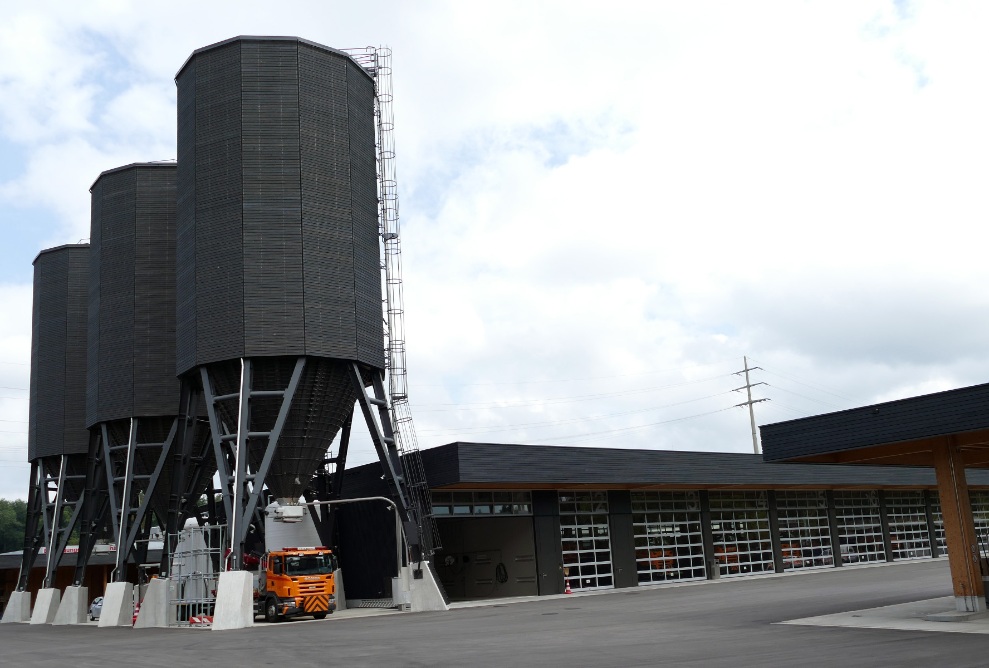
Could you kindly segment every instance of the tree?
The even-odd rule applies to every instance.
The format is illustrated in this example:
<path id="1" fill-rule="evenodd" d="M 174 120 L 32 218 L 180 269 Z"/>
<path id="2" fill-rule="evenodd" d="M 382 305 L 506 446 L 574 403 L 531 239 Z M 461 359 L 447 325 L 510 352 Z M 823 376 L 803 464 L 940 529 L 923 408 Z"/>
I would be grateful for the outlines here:
<path id="1" fill-rule="evenodd" d="M 27 503 L 22 500 L 12 500 L 0 499 L 0 553 L 15 551 L 23 549 L 26 518 L 27 512 Z"/>

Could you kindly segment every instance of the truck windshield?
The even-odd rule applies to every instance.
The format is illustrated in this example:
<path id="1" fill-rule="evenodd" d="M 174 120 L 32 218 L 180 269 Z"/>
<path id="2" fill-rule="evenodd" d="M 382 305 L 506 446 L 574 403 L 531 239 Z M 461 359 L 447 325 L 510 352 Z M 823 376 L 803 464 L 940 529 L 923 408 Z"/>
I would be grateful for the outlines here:
<path id="1" fill-rule="evenodd" d="M 332 574 L 336 568 L 335 559 L 331 554 L 318 554 L 316 555 L 286 556 L 285 561 L 287 575 L 311 575 Z"/>

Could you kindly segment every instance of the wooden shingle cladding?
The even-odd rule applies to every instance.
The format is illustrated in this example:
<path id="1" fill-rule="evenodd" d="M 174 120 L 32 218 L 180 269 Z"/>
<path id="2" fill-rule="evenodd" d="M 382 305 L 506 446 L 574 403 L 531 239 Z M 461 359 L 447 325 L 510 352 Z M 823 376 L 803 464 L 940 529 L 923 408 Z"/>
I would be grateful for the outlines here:
<path id="1" fill-rule="evenodd" d="M 32 460 L 42 457 L 81 454 L 88 452 L 89 434 L 86 428 L 86 384 L 88 303 L 89 243 L 62 246 L 42 251 L 34 261 L 34 292 L 28 446 L 28 458 Z"/>
<path id="2" fill-rule="evenodd" d="M 367 73 L 345 53 L 296 38 L 240 37 L 197 50 L 177 75 L 179 171 L 178 186 L 178 373 L 183 373 L 196 366 L 236 358 L 306 355 L 359 361 L 381 369 L 384 365 L 381 277 L 377 219 L 374 124 L 374 82 Z"/>
<path id="3" fill-rule="evenodd" d="M 933 470 L 922 468 L 766 463 L 759 455 L 738 453 L 696 452 L 457 442 L 421 451 L 430 489 L 627 489 L 631 490 L 668 489 L 827 489 L 936 488 Z M 352 497 L 362 493 L 381 493 L 379 464 L 370 464 L 348 471 L 344 491 Z M 970 485 L 989 486 L 989 474 L 975 471 L 969 473 Z"/>
<path id="4" fill-rule="evenodd" d="M 932 448 L 948 439 L 962 447 L 966 467 L 989 467 L 989 383 L 968 387 L 767 425 L 760 427 L 764 457 L 767 462 L 799 461 L 849 464 L 853 463 L 928 466 L 933 466 Z"/>
<path id="5" fill-rule="evenodd" d="M 163 416 L 176 414 L 178 407 L 178 381 L 175 375 L 175 224 L 176 169 L 175 163 L 138 163 L 103 172 L 92 186 L 92 218 L 89 303 L 86 425 L 134 416 Z"/>

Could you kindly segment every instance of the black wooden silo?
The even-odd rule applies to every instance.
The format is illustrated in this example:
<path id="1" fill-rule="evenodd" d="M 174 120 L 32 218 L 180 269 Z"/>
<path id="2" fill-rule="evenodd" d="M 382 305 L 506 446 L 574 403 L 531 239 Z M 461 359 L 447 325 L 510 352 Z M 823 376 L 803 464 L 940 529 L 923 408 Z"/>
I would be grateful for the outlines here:
<path id="1" fill-rule="evenodd" d="M 177 75 L 178 103 L 177 319 L 177 373 L 208 368 L 218 396 L 237 392 L 241 359 L 252 359 L 255 389 L 283 389 L 298 357 L 308 360 L 266 482 L 277 498 L 299 498 L 338 429 L 351 413 L 356 395 L 348 376 L 347 362 L 378 370 L 384 368 L 381 278 L 377 220 L 374 125 L 374 81 L 345 53 L 298 38 L 239 37 L 196 50 Z M 251 425 L 271 422 L 278 409 L 278 401 L 256 401 L 251 408 Z M 236 406 L 217 406 L 223 423 L 237 424 Z M 265 452 L 252 442 L 249 455 L 255 468 Z"/>
<path id="2" fill-rule="evenodd" d="M 172 457 L 165 457 L 159 477 L 152 477 L 164 449 L 171 447 L 177 436 L 180 407 L 180 385 L 175 373 L 175 241 L 176 165 L 172 163 L 137 163 L 102 172 L 91 188 L 92 219 L 89 294 L 87 425 L 99 439 L 106 439 L 107 454 L 118 473 L 130 465 L 127 505 L 135 504 L 141 494 L 152 493 L 152 506 L 162 523 L 167 517 L 172 486 Z M 127 452 L 121 447 L 132 444 Z"/>
<path id="3" fill-rule="evenodd" d="M 176 164 L 172 163 L 141 163 L 104 171 L 92 186 L 91 269 L 89 281 L 89 318 L 87 426 L 135 417 L 175 416 L 178 410 L 179 384 L 175 374 L 175 195 Z"/>
<path id="4" fill-rule="evenodd" d="M 87 286 L 89 263 L 89 244 L 76 244 L 56 247 L 41 252 L 34 261 L 34 277 L 28 451 L 31 469 L 25 532 L 25 545 L 17 587 L 18 591 L 25 591 L 34 561 L 44 546 L 48 551 L 44 587 L 51 587 L 51 580 L 61 558 L 69 529 L 64 526 L 66 517 L 81 501 L 85 488 L 87 456 L 90 440 L 85 421 L 86 402 Z"/>
<path id="5" fill-rule="evenodd" d="M 29 460 L 67 455 L 87 455 L 90 433 L 86 430 L 87 292 L 90 252 L 89 244 L 72 244 L 41 251 L 34 262 L 34 294 L 32 336 L 28 450 Z"/>

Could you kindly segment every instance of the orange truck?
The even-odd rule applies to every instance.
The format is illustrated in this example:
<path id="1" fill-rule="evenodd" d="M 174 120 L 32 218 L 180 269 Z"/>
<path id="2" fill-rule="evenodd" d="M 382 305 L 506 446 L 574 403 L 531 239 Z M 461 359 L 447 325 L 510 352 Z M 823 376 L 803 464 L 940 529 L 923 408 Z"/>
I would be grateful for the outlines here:
<path id="1" fill-rule="evenodd" d="M 301 616 L 311 616 L 317 619 L 323 619 L 337 608 L 335 583 L 336 557 L 329 548 L 319 547 L 288 547 L 268 552 L 261 558 L 257 581 L 254 591 L 255 613 L 263 616 L 267 622 L 278 622 L 288 617 Z"/>

